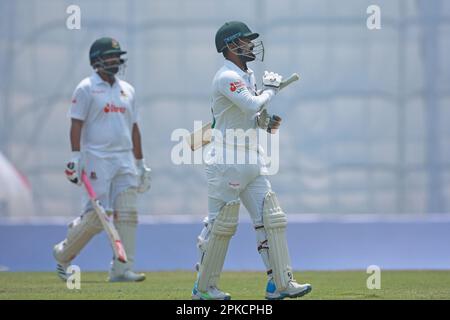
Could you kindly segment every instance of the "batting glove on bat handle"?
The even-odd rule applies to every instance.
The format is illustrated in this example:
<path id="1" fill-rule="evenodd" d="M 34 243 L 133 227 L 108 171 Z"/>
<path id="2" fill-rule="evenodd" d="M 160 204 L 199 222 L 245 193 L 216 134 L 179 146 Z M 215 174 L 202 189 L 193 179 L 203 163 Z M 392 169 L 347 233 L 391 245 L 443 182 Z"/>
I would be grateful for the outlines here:
<path id="1" fill-rule="evenodd" d="M 80 185 L 82 184 L 81 175 L 82 170 L 81 163 L 81 154 L 79 151 L 76 151 L 72 152 L 72 157 L 70 161 L 66 164 L 65 173 L 67 179 L 71 182 L 75 184 Z"/>
<path id="2" fill-rule="evenodd" d="M 282 80 L 282 76 L 276 73 L 272 72 L 265 71 L 263 77 L 263 84 L 265 87 L 276 88 L 278 89 L 280 87 Z"/>

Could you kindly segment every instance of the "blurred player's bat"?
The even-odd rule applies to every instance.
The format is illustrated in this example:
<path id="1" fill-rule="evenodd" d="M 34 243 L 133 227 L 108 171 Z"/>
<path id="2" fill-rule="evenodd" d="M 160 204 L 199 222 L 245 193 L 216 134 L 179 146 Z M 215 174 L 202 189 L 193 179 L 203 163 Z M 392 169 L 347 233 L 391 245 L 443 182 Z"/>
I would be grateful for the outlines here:
<path id="1" fill-rule="evenodd" d="M 126 253 L 119 235 L 115 227 L 111 217 L 108 216 L 105 210 L 98 199 L 96 194 L 85 172 L 83 170 L 81 178 L 88 194 L 93 207 L 99 218 L 106 232 L 114 253 L 115 257 L 121 262 L 126 263 L 127 259 Z"/>
<path id="2" fill-rule="evenodd" d="M 211 142 L 212 134 L 211 122 L 206 123 L 208 124 L 202 125 L 204 126 L 200 129 L 193 132 L 188 136 L 186 136 L 186 139 L 192 151 L 194 151 L 205 145 L 206 145 Z"/>
<path id="3" fill-rule="evenodd" d="M 282 81 L 279 88 L 280 90 L 286 87 L 292 83 L 300 79 L 300 75 L 299 77 L 298 73 L 293 73 L 291 76 L 286 79 Z"/>
<path id="4" fill-rule="evenodd" d="M 190 146 L 192 151 L 194 151 L 203 146 L 211 142 L 212 133 L 211 126 L 211 121 L 210 123 L 205 124 L 202 128 L 193 132 L 188 136 L 186 137 L 187 141 Z M 292 83 L 300 79 L 300 77 L 297 73 L 293 73 L 290 77 L 282 81 L 279 87 L 280 90 L 286 87 Z"/>

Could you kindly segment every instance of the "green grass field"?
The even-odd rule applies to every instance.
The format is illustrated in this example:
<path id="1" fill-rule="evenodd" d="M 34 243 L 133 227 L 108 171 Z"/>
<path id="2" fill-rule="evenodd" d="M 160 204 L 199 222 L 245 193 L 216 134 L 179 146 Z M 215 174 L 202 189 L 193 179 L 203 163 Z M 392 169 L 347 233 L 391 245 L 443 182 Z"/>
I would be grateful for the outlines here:
<path id="1" fill-rule="evenodd" d="M 81 290 L 69 290 L 64 282 L 58 279 L 55 273 L 47 272 L 0 272 L 0 299 L 150 299 L 190 299 L 190 292 L 195 276 L 194 272 L 178 271 L 180 272 L 146 272 L 147 280 L 140 283 L 106 283 L 107 272 L 86 272 L 81 274 Z M 294 275 L 301 282 L 308 282 L 312 284 L 313 290 L 310 294 L 300 299 L 450 299 L 450 270 L 448 271 L 382 271 L 381 278 L 381 289 L 368 290 L 366 286 L 366 281 L 369 275 L 362 271 L 318 272 L 298 272 Z M 265 277 L 262 272 L 226 272 L 221 276 L 220 287 L 231 294 L 233 299 L 264 299 Z"/>

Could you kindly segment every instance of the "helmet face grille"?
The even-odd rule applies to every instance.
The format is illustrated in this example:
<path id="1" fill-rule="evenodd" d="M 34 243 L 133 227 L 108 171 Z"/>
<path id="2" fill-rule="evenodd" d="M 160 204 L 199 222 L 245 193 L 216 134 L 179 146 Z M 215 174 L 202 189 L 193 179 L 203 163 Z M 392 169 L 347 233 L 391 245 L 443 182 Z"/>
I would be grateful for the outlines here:
<path id="1" fill-rule="evenodd" d="M 122 74 L 123 75 L 125 73 L 126 63 L 127 60 L 123 58 L 119 58 L 119 60 L 116 59 L 118 58 L 107 58 L 105 59 L 101 57 L 99 57 L 92 63 L 92 67 L 97 71 L 99 71 L 112 75 L 118 74 Z M 111 59 L 115 60 L 114 63 L 110 63 Z"/>
<path id="2" fill-rule="evenodd" d="M 231 42 L 236 46 L 232 47 L 229 46 L 230 43 L 227 44 L 226 47 L 237 56 L 244 57 L 246 61 L 253 61 L 255 60 L 264 61 L 264 46 L 262 40 L 256 41 L 246 42 L 238 38 L 238 39 Z"/>

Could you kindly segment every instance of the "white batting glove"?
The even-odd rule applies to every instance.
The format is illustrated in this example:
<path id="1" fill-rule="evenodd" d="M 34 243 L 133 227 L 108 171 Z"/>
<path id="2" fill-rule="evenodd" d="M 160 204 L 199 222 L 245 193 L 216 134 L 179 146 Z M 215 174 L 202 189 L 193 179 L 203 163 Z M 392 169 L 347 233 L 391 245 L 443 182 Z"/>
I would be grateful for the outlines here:
<path id="1" fill-rule="evenodd" d="M 276 73 L 272 72 L 265 71 L 263 77 L 263 83 L 264 87 L 274 88 L 278 89 L 279 88 L 282 81 L 282 76 Z"/>
<path id="2" fill-rule="evenodd" d="M 75 184 L 80 185 L 82 184 L 81 177 L 82 168 L 81 163 L 81 154 L 79 151 L 76 151 L 72 152 L 72 157 L 70 161 L 66 164 L 65 173 L 66 176 L 69 181 Z"/>
<path id="3" fill-rule="evenodd" d="M 136 160 L 136 167 L 137 165 L 139 184 L 137 190 L 139 193 L 143 193 L 147 191 L 151 188 L 151 168 L 147 167 L 144 161 L 144 159 L 138 159 L 140 160 Z"/>
<path id="4" fill-rule="evenodd" d="M 270 120 L 270 116 L 265 108 L 263 110 L 257 113 L 256 116 L 256 123 L 258 127 L 266 131 L 268 128 L 268 127 Z"/>
<path id="5" fill-rule="evenodd" d="M 276 132 L 279 128 L 281 124 L 281 117 L 278 116 L 274 114 L 272 115 L 268 114 L 267 110 L 263 109 L 260 113 L 257 114 L 256 121 L 258 127 L 268 132 L 268 133 L 275 134 Z"/>

